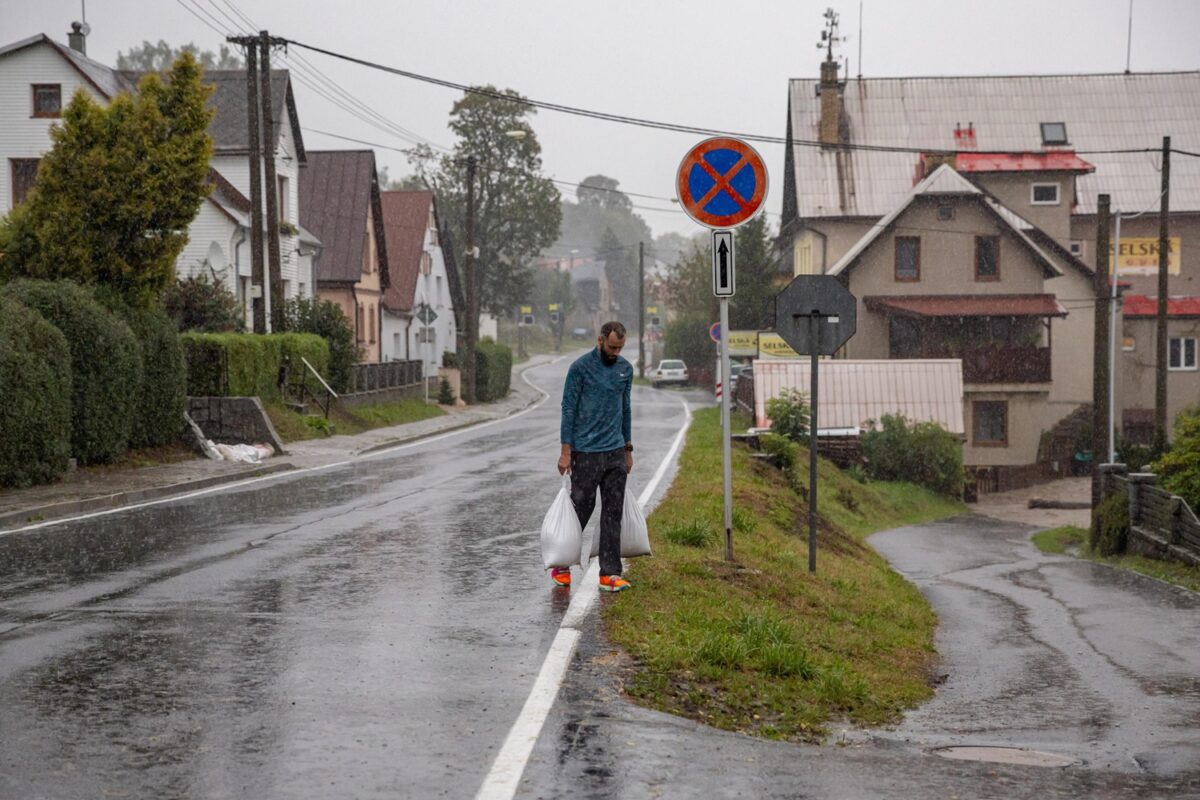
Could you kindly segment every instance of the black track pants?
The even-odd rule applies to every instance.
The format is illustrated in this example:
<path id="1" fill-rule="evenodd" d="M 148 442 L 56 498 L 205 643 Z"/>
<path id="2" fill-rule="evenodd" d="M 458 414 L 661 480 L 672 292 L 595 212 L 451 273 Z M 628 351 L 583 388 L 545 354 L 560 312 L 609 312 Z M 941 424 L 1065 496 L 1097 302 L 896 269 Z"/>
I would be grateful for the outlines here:
<path id="1" fill-rule="evenodd" d="M 599 554 L 601 575 L 620 575 L 622 571 L 620 552 L 620 538 L 625 488 L 627 476 L 624 448 L 619 448 L 611 451 L 594 453 L 571 452 L 571 499 L 581 526 L 586 527 L 594 510 L 597 488 L 601 498 L 600 543 Z"/>

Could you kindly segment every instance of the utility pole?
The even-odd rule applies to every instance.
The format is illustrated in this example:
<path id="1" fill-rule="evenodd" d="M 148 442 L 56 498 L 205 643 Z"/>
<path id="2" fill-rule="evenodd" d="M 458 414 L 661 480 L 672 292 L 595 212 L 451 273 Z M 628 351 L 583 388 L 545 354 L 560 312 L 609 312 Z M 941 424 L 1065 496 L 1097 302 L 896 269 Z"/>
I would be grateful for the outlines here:
<path id="1" fill-rule="evenodd" d="M 1109 272 L 1110 246 L 1109 228 L 1110 224 L 1110 195 L 1098 194 L 1096 257 L 1094 277 L 1095 302 L 1093 364 L 1092 473 L 1091 491 L 1092 497 L 1092 524 L 1094 529 L 1097 523 L 1096 510 L 1101 500 L 1102 485 L 1099 467 L 1101 453 L 1105 453 L 1108 437 L 1105 429 L 1108 424 L 1108 346 L 1109 324 L 1108 306 L 1110 302 Z"/>
<path id="2" fill-rule="evenodd" d="M 285 329 L 283 317 L 285 300 L 281 270 L 278 195 L 275 165 L 275 131 L 273 117 L 270 64 L 270 51 L 273 41 L 266 30 L 259 33 L 260 48 L 262 140 L 262 150 L 264 170 L 266 220 L 268 237 L 267 247 L 269 272 L 269 301 L 271 329 L 277 331 Z"/>
<path id="3" fill-rule="evenodd" d="M 248 36 L 231 36 L 226 39 L 245 48 L 247 80 L 248 144 L 251 209 L 250 218 L 252 328 L 254 333 L 262 334 L 267 333 L 263 260 L 264 254 L 262 228 L 262 197 L 257 64 L 258 37 Z M 252 296 L 256 288 L 259 293 L 257 297 Z"/>
<path id="4" fill-rule="evenodd" d="M 1154 446 L 1160 452 L 1165 450 L 1167 441 L 1167 385 L 1168 363 L 1168 317 L 1169 213 L 1170 167 L 1171 136 L 1164 136 L 1162 144 L 1162 192 L 1160 201 L 1159 257 L 1158 262 L 1156 324 L 1157 328 L 1156 349 L 1155 429 Z"/>
<path id="5" fill-rule="evenodd" d="M 470 404 L 476 402 L 476 344 L 478 337 L 478 286 L 476 262 L 475 229 L 475 190 L 476 158 L 471 154 L 467 159 L 467 194 L 465 274 L 467 310 L 467 326 L 464 359 L 464 401 Z"/>
<path id="6" fill-rule="evenodd" d="M 645 285 L 644 262 L 644 242 L 639 241 L 638 250 L 639 277 L 638 298 L 639 309 L 638 318 L 639 377 L 645 378 L 646 356 L 644 347 L 645 309 L 645 302 L 644 291 Z"/>

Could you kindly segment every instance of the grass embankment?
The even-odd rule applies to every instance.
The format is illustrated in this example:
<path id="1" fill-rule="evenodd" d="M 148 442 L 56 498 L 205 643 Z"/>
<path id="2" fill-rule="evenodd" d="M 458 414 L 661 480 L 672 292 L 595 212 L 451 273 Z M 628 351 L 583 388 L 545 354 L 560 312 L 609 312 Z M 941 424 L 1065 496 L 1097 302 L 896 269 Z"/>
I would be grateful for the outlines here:
<path id="1" fill-rule="evenodd" d="M 807 503 L 807 452 L 790 475 L 752 458 L 748 448 L 733 448 L 735 563 L 724 562 L 721 450 L 717 409 L 697 412 L 672 487 L 648 520 L 655 557 L 631 561 L 630 578 L 636 588 L 604 605 L 603 616 L 608 636 L 633 656 L 635 664 L 625 686 L 628 694 L 648 707 L 693 718 L 720 728 L 779 739 L 812 740 L 822 737 L 829 719 L 846 717 L 859 724 L 882 724 L 929 696 L 936 616 L 919 592 L 862 541 L 865 535 L 876 530 L 948 516 L 963 510 L 963 505 L 910 484 L 859 483 L 822 460 L 819 475 L 818 569 L 814 576 L 807 571 Z"/>
<path id="2" fill-rule="evenodd" d="M 1131 570 L 1200 593 L 1200 568 L 1180 563 L 1160 560 L 1130 554 L 1106 557 L 1093 552 L 1088 545 L 1088 530 L 1077 526 L 1063 526 L 1058 528 L 1041 531 L 1033 535 L 1032 542 L 1043 552 L 1055 554 L 1069 554 L 1122 569 Z"/>
<path id="3" fill-rule="evenodd" d="M 296 413 L 280 403 L 266 403 L 265 407 L 274 427 L 284 442 L 321 438 L 336 434 L 355 434 L 377 428 L 407 423 L 444 415 L 445 411 L 432 403 L 428 405 L 417 399 L 408 399 L 395 403 L 385 403 L 359 406 L 352 409 L 332 408 L 327 424 L 322 417 L 309 417 Z"/>

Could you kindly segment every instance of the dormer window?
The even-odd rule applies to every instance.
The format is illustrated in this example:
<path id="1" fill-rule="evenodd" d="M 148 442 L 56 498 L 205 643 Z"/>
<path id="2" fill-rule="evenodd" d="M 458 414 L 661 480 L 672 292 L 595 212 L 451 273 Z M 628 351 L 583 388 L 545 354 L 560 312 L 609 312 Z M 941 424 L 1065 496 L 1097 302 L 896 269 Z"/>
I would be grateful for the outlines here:
<path id="1" fill-rule="evenodd" d="M 1034 183 L 1031 188 L 1031 205 L 1058 205 L 1060 201 L 1060 185 L 1057 183 Z"/>
<path id="2" fill-rule="evenodd" d="M 1043 145 L 1067 145 L 1068 141 L 1065 122 L 1042 122 L 1040 126 Z"/>
<path id="3" fill-rule="evenodd" d="M 60 117 L 62 108 L 61 97 L 61 84 L 32 84 L 32 93 L 33 117 L 56 118 Z"/>

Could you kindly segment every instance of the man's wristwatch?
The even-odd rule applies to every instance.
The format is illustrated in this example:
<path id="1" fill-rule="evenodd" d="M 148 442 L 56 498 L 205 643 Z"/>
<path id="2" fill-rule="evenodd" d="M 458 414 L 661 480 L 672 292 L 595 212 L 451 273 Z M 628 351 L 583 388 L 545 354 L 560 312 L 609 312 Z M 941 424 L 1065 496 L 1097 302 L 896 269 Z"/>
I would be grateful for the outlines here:
<path id="1" fill-rule="evenodd" d="M 627 452 L 633 452 L 634 448 L 632 444 L 633 443 L 626 443 L 624 446 L 624 450 Z"/>

